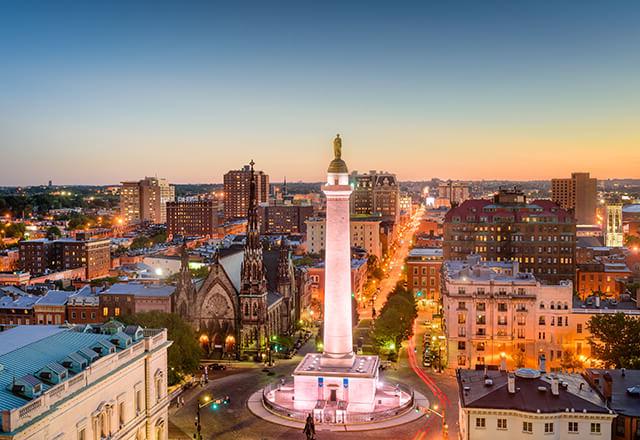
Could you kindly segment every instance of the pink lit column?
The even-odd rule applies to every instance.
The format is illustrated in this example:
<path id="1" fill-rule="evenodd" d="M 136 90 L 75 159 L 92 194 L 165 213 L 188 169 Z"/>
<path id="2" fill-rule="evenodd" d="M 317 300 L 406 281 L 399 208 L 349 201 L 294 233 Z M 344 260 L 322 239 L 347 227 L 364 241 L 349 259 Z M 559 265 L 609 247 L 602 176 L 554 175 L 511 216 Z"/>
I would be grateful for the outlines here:
<path id="1" fill-rule="evenodd" d="M 350 255 L 350 219 L 349 198 L 352 191 L 348 183 L 348 175 L 344 173 L 329 173 L 327 185 L 322 188 L 326 197 L 325 258 L 324 332 L 324 348 L 322 364 L 327 365 L 351 365 L 353 361 L 352 334 L 351 266 Z"/>

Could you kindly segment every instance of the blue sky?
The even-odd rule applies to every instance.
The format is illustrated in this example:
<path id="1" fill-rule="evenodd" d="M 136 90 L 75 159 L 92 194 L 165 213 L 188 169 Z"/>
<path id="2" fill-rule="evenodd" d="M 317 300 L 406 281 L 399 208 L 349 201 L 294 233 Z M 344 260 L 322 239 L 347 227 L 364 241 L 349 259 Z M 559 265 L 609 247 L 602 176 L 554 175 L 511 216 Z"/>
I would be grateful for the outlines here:
<path id="1" fill-rule="evenodd" d="M 640 2 L 539 1 L 417 2 L 90 2 L 24 2 L 0 4 L 0 153 L 18 166 L 0 167 L 0 185 L 54 183 L 111 183 L 156 174 L 177 182 L 220 182 L 224 172 L 254 159 L 275 180 L 321 180 L 331 154 L 331 139 L 339 131 L 344 139 L 345 158 L 351 169 L 388 169 L 404 179 L 440 178 L 547 178 L 585 169 L 598 177 L 640 177 Z"/>

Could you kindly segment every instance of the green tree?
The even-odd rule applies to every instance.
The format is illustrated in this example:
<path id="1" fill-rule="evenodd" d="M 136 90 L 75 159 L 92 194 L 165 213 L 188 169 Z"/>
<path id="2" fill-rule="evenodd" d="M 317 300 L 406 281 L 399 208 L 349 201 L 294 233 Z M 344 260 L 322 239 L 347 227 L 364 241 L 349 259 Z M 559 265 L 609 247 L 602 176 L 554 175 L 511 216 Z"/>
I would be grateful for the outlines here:
<path id="1" fill-rule="evenodd" d="M 400 282 L 390 294 L 386 302 L 382 308 L 374 324 L 373 337 L 378 347 L 383 349 L 391 346 L 399 347 L 402 341 L 411 337 L 413 333 L 413 323 L 417 316 L 417 309 L 414 298 L 412 293 L 404 288 Z"/>
<path id="2" fill-rule="evenodd" d="M 23 223 L 12 223 L 8 226 L 5 226 L 4 230 L 5 232 L 5 237 L 10 238 L 14 238 L 21 239 L 25 236 L 26 228 Z"/>
<path id="3" fill-rule="evenodd" d="M 610 314 L 595 315 L 590 319 L 588 326 L 591 333 L 589 340 L 593 357 L 602 361 L 607 368 L 613 367 L 618 368 L 640 368 L 640 319 L 639 319 L 620 313 Z"/>
<path id="4" fill-rule="evenodd" d="M 146 248 L 151 246 L 152 245 L 152 241 L 147 237 L 143 235 L 141 235 L 134 238 L 130 247 L 133 250 Z"/>
<path id="5" fill-rule="evenodd" d="M 120 321 L 126 324 L 138 325 L 144 328 L 166 328 L 169 340 L 174 341 L 168 350 L 168 361 L 169 373 L 168 378 L 170 386 L 177 383 L 187 374 L 192 374 L 197 372 L 199 367 L 202 352 L 195 333 L 189 324 L 176 314 L 153 311 L 126 316 L 119 317 Z"/>
<path id="6" fill-rule="evenodd" d="M 525 365 L 525 353 L 524 349 L 517 349 L 514 354 L 513 357 L 514 363 L 516 368 L 523 368 Z"/>
<path id="7" fill-rule="evenodd" d="M 561 367 L 565 370 L 574 370 L 580 367 L 581 363 L 575 354 L 572 350 L 568 349 L 563 351 L 560 363 Z"/>
<path id="8" fill-rule="evenodd" d="M 47 228 L 46 233 L 46 237 L 51 240 L 58 238 L 62 235 L 60 229 L 56 226 L 51 226 Z"/>

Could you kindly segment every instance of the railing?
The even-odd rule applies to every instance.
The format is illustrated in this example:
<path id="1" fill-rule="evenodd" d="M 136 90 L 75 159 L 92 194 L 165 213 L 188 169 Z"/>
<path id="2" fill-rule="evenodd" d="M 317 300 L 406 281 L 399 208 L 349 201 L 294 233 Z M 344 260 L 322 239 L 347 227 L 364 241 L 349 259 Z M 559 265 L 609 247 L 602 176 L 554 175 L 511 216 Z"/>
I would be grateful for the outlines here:
<path id="1" fill-rule="evenodd" d="M 368 413 L 346 413 L 346 423 L 364 423 L 385 420 L 403 414 L 413 407 L 415 401 L 413 389 L 402 384 L 398 384 L 394 387 L 399 391 L 411 397 L 406 402 L 396 408 Z M 293 380 L 288 380 L 285 382 L 276 382 L 268 384 L 263 390 L 263 403 L 266 408 L 271 411 L 282 416 L 297 420 L 304 421 L 311 411 L 309 410 L 296 410 L 292 408 L 288 408 L 269 400 L 268 394 L 279 389 L 283 386 L 292 386 Z"/>

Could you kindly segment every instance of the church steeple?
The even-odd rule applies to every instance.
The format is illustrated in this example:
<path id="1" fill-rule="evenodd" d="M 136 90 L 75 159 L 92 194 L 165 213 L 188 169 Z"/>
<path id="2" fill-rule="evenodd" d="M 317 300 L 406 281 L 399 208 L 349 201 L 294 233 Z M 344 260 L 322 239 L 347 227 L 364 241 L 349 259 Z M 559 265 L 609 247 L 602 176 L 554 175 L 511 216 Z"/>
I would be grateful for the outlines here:
<path id="1" fill-rule="evenodd" d="M 247 216 L 247 224 L 246 239 L 241 277 L 241 295 L 262 295 L 267 291 L 260 237 L 258 223 L 257 184 L 254 169 L 255 164 L 252 159 L 250 163 L 251 168 L 250 189 L 249 204 Z"/>

